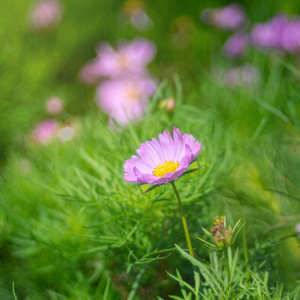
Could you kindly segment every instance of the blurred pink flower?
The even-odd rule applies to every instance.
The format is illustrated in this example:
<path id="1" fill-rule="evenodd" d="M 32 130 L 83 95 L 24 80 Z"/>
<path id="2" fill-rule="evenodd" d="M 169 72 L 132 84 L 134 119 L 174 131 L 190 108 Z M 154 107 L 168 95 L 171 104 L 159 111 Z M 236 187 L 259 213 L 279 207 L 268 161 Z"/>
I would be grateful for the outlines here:
<path id="1" fill-rule="evenodd" d="M 89 62 L 82 67 L 79 72 L 79 77 L 82 82 L 88 85 L 92 85 L 98 82 L 100 78 L 104 76 L 104 75 L 98 65 L 98 60 L 97 58 Z"/>
<path id="2" fill-rule="evenodd" d="M 251 35 L 254 45 L 262 47 L 266 47 L 277 48 L 280 46 L 280 41 L 279 37 L 274 29 L 270 24 L 266 23 L 257 23 L 252 30 Z"/>
<path id="3" fill-rule="evenodd" d="M 254 45 L 265 48 L 269 48 L 280 49 L 282 45 L 282 41 L 283 33 L 287 27 L 288 23 L 288 20 L 285 15 L 280 14 L 274 17 L 266 23 L 259 23 L 254 26 L 252 30 L 251 35 L 252 41 Z"/>
<path id="4" fill-rule="evenodd" d="M 40 144 L 45 145 L 49 143 L 58 131 L 59 127 L 58 123 L 54 120 L 52 119 L 48 119 L 36 125 L 33 130 L 32 135 L 35 141 Z"/>
<path id="5" fill-rule="evenodd" d="M 285 27 L 283 29 L 281 35 L 281 41 L 283 49 L 293 54 L 299 54 L 300 50 L 300 19 L 298 18 L 299 19 L 289 21 Z"/>
<path id="6" fill-rule="evenodd" d="M 38 0 L 31 9 L 30 13 L 29 14 L 29 20 L 30 24 L 34 30 L 41 30 L 49 28 L 52 28 L 58 25 L 62 18 L 63 8 L 63 6 L 61 2 L 57 0 Z"/>
<path id="7" fill-rule="evenodd" d="M 247 17 L 242 6 L 236 3 L 232 3 L 224 7 L 220 7 L 216 9 L 206 9 L 201 13 L 200 17 L 204 22 L 208 24 L 224 30 L 235 30 L 244 26 L 247 22 Z"/>
<path id="8" fill-rule="evenodd" d="M 80 72 L 80 78 L 85 83 L 94 83 L 102 77 L 111 77 L 109 78 L 124 77 L 130 75 L 142 75 L 147 73 L 146 67 L 153 59 L 156 53 L 156 47 L 154 43 L 146 39 L 140 38 L 136 38 L 131 42 L 121 41 L 116 51 L 110 44 L 103 42 L 96 47 L 97 58 L 84 66 L 83 67 Z"/>
<path id="9" fill-rule="evenodd" d="M 297 223 L 295 227 L 296 230 L 299 236 L 300 236 L 300 223 Z"/>
<path id="10" fill-rule="evenodd" d="M 156 89 L 156 85 L 154 81 L 146 77 L 141 78 L 121 79 L 108 80 L 103 82 L 98 86 L 97 93 L 97 102 L 101 109 L 119 124 L 123 127 L 131 121 L 134 122 L 140 120 L 144 114 L 149 102 L 149 98 L 154 95 Z"/>
<path id="11" fill-rule="evenodd" d="M 63 102 L 60 98 L 56 97 L 50 97 L 46 102 L 45 109 L 46 107 L 46 110 L 49 114 L 56 115 L 60 113 L 63 109 L 64 105 L 63 106 Z"/>
<path id="12" fill-rule="evenodd" d="M 225 55 L 232 58 L 237 58 L 243 56 L 247 49 L 248 49 L 250 41 L 249 36 L 246 34 L 242 34 L 236 33 L 229 37 L 225 44 L 223 48 Z"/>

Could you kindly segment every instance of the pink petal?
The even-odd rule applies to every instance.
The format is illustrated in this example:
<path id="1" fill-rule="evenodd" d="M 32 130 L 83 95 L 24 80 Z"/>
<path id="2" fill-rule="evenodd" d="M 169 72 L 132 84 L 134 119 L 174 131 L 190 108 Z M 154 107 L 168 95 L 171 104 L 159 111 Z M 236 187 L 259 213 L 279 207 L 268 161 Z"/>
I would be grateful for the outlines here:
<path id="1" fill-rule="evenodd" d="M 143 162 L 145 161 L 143 161 L 137 156 L 132 156 L 132 160 L 131 160 L 134 166 L 138 168 L 142 173 L 151 173 L 152 171 L 152 169 Z"/>
<path id="2" fill-rule="evenodd" d="M 173 140 L 170 135 L 167 131 L 163 131 L 165 132 L 163 134 L 159 134 L 159 141 L 162 149 L 163 149 L 166 159 L 167 160 L 174 160 L 174 144 Z"/>
<path id="3" fill-rule="evenodd" d="M 130 174 L 126 173 L 123 178 L 125 178 L 123 179 L 129 182 L 138 183 L 139 183 L 139 182 L 136 176 L 134 176 Z"/>
<path id="4" fill-rule="evenodd" d="M 175 143 L 178 139 L 179 141 L 182 137 L 183 136 L 179 129 L 175 127 L 173 127 L 173 136 Z"/>
<path id="5" fill-rule="evenodd" d="M 150 154 L 152 158 L 155 163 L 155 167 L 156 166 L 160 163 L 162 162 L 163 156 L 162 158 L 162 153 L 157 153 L 156 149 L 152 142 L 148 141 L 146 142 L 145 143 L 145 148 L 149 149 L 148 150 L 149 155 Z"/>

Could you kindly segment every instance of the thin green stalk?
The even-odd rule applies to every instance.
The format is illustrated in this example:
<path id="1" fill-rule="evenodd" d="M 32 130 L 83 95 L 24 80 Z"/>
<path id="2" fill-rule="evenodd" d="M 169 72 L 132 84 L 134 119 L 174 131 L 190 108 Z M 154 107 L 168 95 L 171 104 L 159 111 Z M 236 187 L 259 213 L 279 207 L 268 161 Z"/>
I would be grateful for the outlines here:
<path id="1" fill-rule="evenodd" d="M 15 282 L 13 282 L 12 285 L 12 289 L 13 295 L 15 300 L 19 300 L 18 299 L 15 292 Z"/>
<path id="2" fill-rule="evenodd" d="M 230 247 L 227 249 L 228 248 L 224 248 L 224 253 L 226 264 L 227 273 L 228 281 L 228 286 L 231 282 L 231 276 L 230 265 L 228 257 L 228 251 Z"/>
<path id="3" fill-rule="evenodd" d="M 244 253 L 245 263 L 246 267 L 247 277 L 248 286 L 250 286 L 250 281 L 251 277 L 250 276 L 249 261 L 247 245 L 246 234 L 245 226 L 244 225 L 242 229 L 243 235 L 243 239 Z M 243 223 L 245 223 L 244 220 L 244 216 L 243 219 Z"/>
<path id="4" fill-rule="evenodd" d="M 189 250 L 190 255 L 193 257 L 194 257 L 194 253 L 193 251 L 191 242 L 187 225 L 186 219 L 185 217 L 183 208 L 179 194 L 174 182 L 173 180 L 171 183 L 171 184 L 173 188 L 177 198 L 179 206 L 182 219 L 182 221 L 186 238 Z"/>

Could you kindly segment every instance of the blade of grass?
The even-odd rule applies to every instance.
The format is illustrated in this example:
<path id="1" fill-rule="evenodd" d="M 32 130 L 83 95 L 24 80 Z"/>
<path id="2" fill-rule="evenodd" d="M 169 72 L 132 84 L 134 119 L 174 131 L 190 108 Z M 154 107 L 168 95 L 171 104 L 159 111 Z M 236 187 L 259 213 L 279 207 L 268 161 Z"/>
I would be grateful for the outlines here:
<path id="1" fill-rule="evenodd" d="M 105 291 L 103 296 L 103 300 L 106 300 L 108 295 L 110 284 L 110 278 L 108 278 L 107 283 L 105 289 Z"/>

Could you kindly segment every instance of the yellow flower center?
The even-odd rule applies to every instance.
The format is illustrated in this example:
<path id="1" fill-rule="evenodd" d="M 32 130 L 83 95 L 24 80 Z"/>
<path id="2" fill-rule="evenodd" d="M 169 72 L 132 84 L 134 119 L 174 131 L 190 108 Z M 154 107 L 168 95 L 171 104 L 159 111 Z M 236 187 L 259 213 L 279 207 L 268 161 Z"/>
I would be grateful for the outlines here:
<path id="1" fill-rule="evenodd" d="M 166 173 L 170 172 L 174 172 L 178 169 L 179 165 L 179 162 L 175 162 L 170 160 L 171 161 L 166 161 L 162 164 L 158 164 L 158 165 L 152 172 L 153 175 L 157 177 L 164 177 Z"/>
<path id="2" fill-rule="evenodd" d="M 212 223 L 217 226 L 220 224 L 223 224 L 224 223 L 224 219 L 223 216 L 220 217 L 218 216 L 214 218 L 215 220 L 216 221 Z"/>
<path id="3" fill-rule="evenodd" d="M 141 96 L 139 90 L 136 86 L 132 85 L 130 86 L 128 86 L 126 90 L 128 98 L 132 101 L 137 100 L 139 100 L 140 96 Z"/>
<path id="4" fill-rule="evenodd" d="M 121 67 L 121 68 L 126 69 L 128 67 L 128 63 L 125 55 L 123 54 L 118 54 L 117 59 Z"/>

